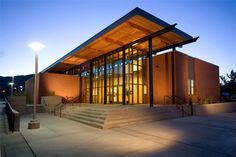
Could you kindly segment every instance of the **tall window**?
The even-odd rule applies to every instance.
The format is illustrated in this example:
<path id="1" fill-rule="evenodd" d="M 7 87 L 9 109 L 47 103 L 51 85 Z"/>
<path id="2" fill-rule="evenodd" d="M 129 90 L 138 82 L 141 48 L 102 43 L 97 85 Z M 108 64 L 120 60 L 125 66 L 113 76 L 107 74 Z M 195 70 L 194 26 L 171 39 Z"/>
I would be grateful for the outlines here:
<path id="1" fill-rule="evenodd" d="M 98 103 L 100 104 L 104 102 L 104 61 L 102 56 L 101 58 L 99 58 L 93 61 L 93 72 L 92 85 L 93 83 L 92 88 L 93 88 L 92 91 L 92 97 L 93 103 Z"/>
<path id="2" fill-rule="evenodd" d="M 82 65 L 81 68 L 81 72 L 80 70 L 81 74 L 82 84 L 81 83 L 82 89 L 82 102 L 85 103 L 89 103 L 90 89 L 90 73 L 89 69 L 90 67 L 88 63 L 86 63 Z"/>
<path id="3" fill-rule="evenodd" d="M 188 93 L 189 95 L 193 95 L 194 93 L 194 87 L 195 89 L 194 82 L 194 61 L 192 57 L 189 57 L 188 62 Z"/>
<path id="4" fill-rule="evenodd" d="M 194 93 L 194 80 L 190 79 L 188 81 L 188 93 L 189 95 L 193 95 Z"/>

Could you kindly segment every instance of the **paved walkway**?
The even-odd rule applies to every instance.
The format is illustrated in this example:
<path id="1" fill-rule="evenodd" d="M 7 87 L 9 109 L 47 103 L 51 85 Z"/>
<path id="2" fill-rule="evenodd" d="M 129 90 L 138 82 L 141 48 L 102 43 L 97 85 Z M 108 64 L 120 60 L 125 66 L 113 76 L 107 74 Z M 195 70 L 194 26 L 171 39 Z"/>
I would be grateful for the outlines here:
<path id="1" fill-rule="evenodd" d="M 41 123 L 41 128 L 37 130 L 27 130 L 27 124 L 31 118 L 30 116 L 23 116 L 21 119 L 21 131 L 38 157 L 51 157 L 55 156 L 60 157 L 96 157 L 155 157 L 159 156 L 164 157 L 181 157 L 185 156 L 190 157 L 236 157 L 236 113 L 227 113 L 213 116 L 197 117 L 191 117 L 179 119 L 154 122 L 107 130 L 101 130 L 69 120 L 52 116 L 48 114 L 38 114 L 38 117 Z"/>
<path id="2" fill-rule="evenodd" d="M 28 145 L 27 144 L 24 138 L 20 132 L 16 132 L 14 133 L 8 132 L 7 120 L 5 114 L 4 108 L 5 106 L 4 102 L 1 102 L 0 100 L 0 157 L 1 157 L 1 154 L 4 157 L 33 157 L 35 156 Z"/>

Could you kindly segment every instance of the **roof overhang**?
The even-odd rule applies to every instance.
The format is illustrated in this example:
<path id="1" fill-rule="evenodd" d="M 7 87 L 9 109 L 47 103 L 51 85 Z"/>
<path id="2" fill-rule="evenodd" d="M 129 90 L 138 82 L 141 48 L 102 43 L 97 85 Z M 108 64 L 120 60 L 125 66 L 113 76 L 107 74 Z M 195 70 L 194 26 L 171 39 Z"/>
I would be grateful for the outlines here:
<path id="1" fill-rule="evenodd" d="M 118 20 L 113 23 L 109 26 L 79 46 L 42 71 L 43 72 L 62 72 L 71 68 L 75 66 L 97 57 L 103 55 L 134 42 L 160 31 L 168 27 L 171 27 L 171 25 L 152 15 L 139 8 L 136 8 Z M 153 52 L 158 52 L 165 49 L 183 45 L 197 40 L 198 39 L 193 37 L 174 27 L 172 30 L 157 36 L 153 37 Z M 135 48 L 145 51 L 148 51 L 148 43 L 146 42 L 135 45 Z"/>

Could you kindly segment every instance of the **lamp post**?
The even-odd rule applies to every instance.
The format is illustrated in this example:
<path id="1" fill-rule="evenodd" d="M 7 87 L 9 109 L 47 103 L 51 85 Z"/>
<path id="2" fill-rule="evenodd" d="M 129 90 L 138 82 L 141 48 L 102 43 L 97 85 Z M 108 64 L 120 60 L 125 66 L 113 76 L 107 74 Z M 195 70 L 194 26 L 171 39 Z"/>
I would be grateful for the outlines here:
<path id="1" fill-rule="evenodd" d="M 36 105 L 38 101 L 38 54 L 42 48 L 43 49 L 45 47 L 44 45 L 38 42 L 33 42 L 28 45 L 35 53 L 35 68 L 34 85 L 34 99 L 33 112 L 33 116 L 32 120 L 28 123 L 28 129 L 36 129 L 40 128 L 40 123 L 36 118 Z"/>
<path id="2" fill-rule="evenodd" d="M 9 84 L 11 87 L 11 96 L 15 95 L 14 94 L 14 80 L 15 72 L 14 71 L 10 71 L 9 74 L 12 78 L 12 80 Z"/>
<path id="3" fill-rule="evenodd" d="M 13 96 L 13 91 L 14 79 L 13 81 L 8 84 L 11 86 L 11 96 Z"/>

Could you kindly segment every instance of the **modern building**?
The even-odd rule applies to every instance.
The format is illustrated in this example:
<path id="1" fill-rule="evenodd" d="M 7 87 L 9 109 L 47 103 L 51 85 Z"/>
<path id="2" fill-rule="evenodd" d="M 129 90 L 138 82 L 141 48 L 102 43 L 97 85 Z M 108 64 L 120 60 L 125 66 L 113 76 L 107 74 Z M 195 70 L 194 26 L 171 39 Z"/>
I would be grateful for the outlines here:
<path id="1" fill-rule="evenodd" d="M 139 8 L 136 8 L 119 19 L 55 62 L 40 73 L 39 90 L 39 101 L 41 96 L 55 95 L 65 97 L 63 98 L 74 97 L 78 102 L 85 103 L 108 104 L 149 104 L 153 107 L 153 104 L 176 103 L 180 100 L 199 102 L 207 100 L 214 102 L 218 100 L 220 91 L 219 80 L 219 67 L 177 51 L 176 48 L 196 41 L 198 37 L 194 38 L 186 33 L 176 28 L 176 24 L 171 25 L 150 14 Z M 33 100 L 33 79 L 26 81 L 26 89 L 29 101 Z M 162 54 L 163 50 L 168 52 Z"/>

